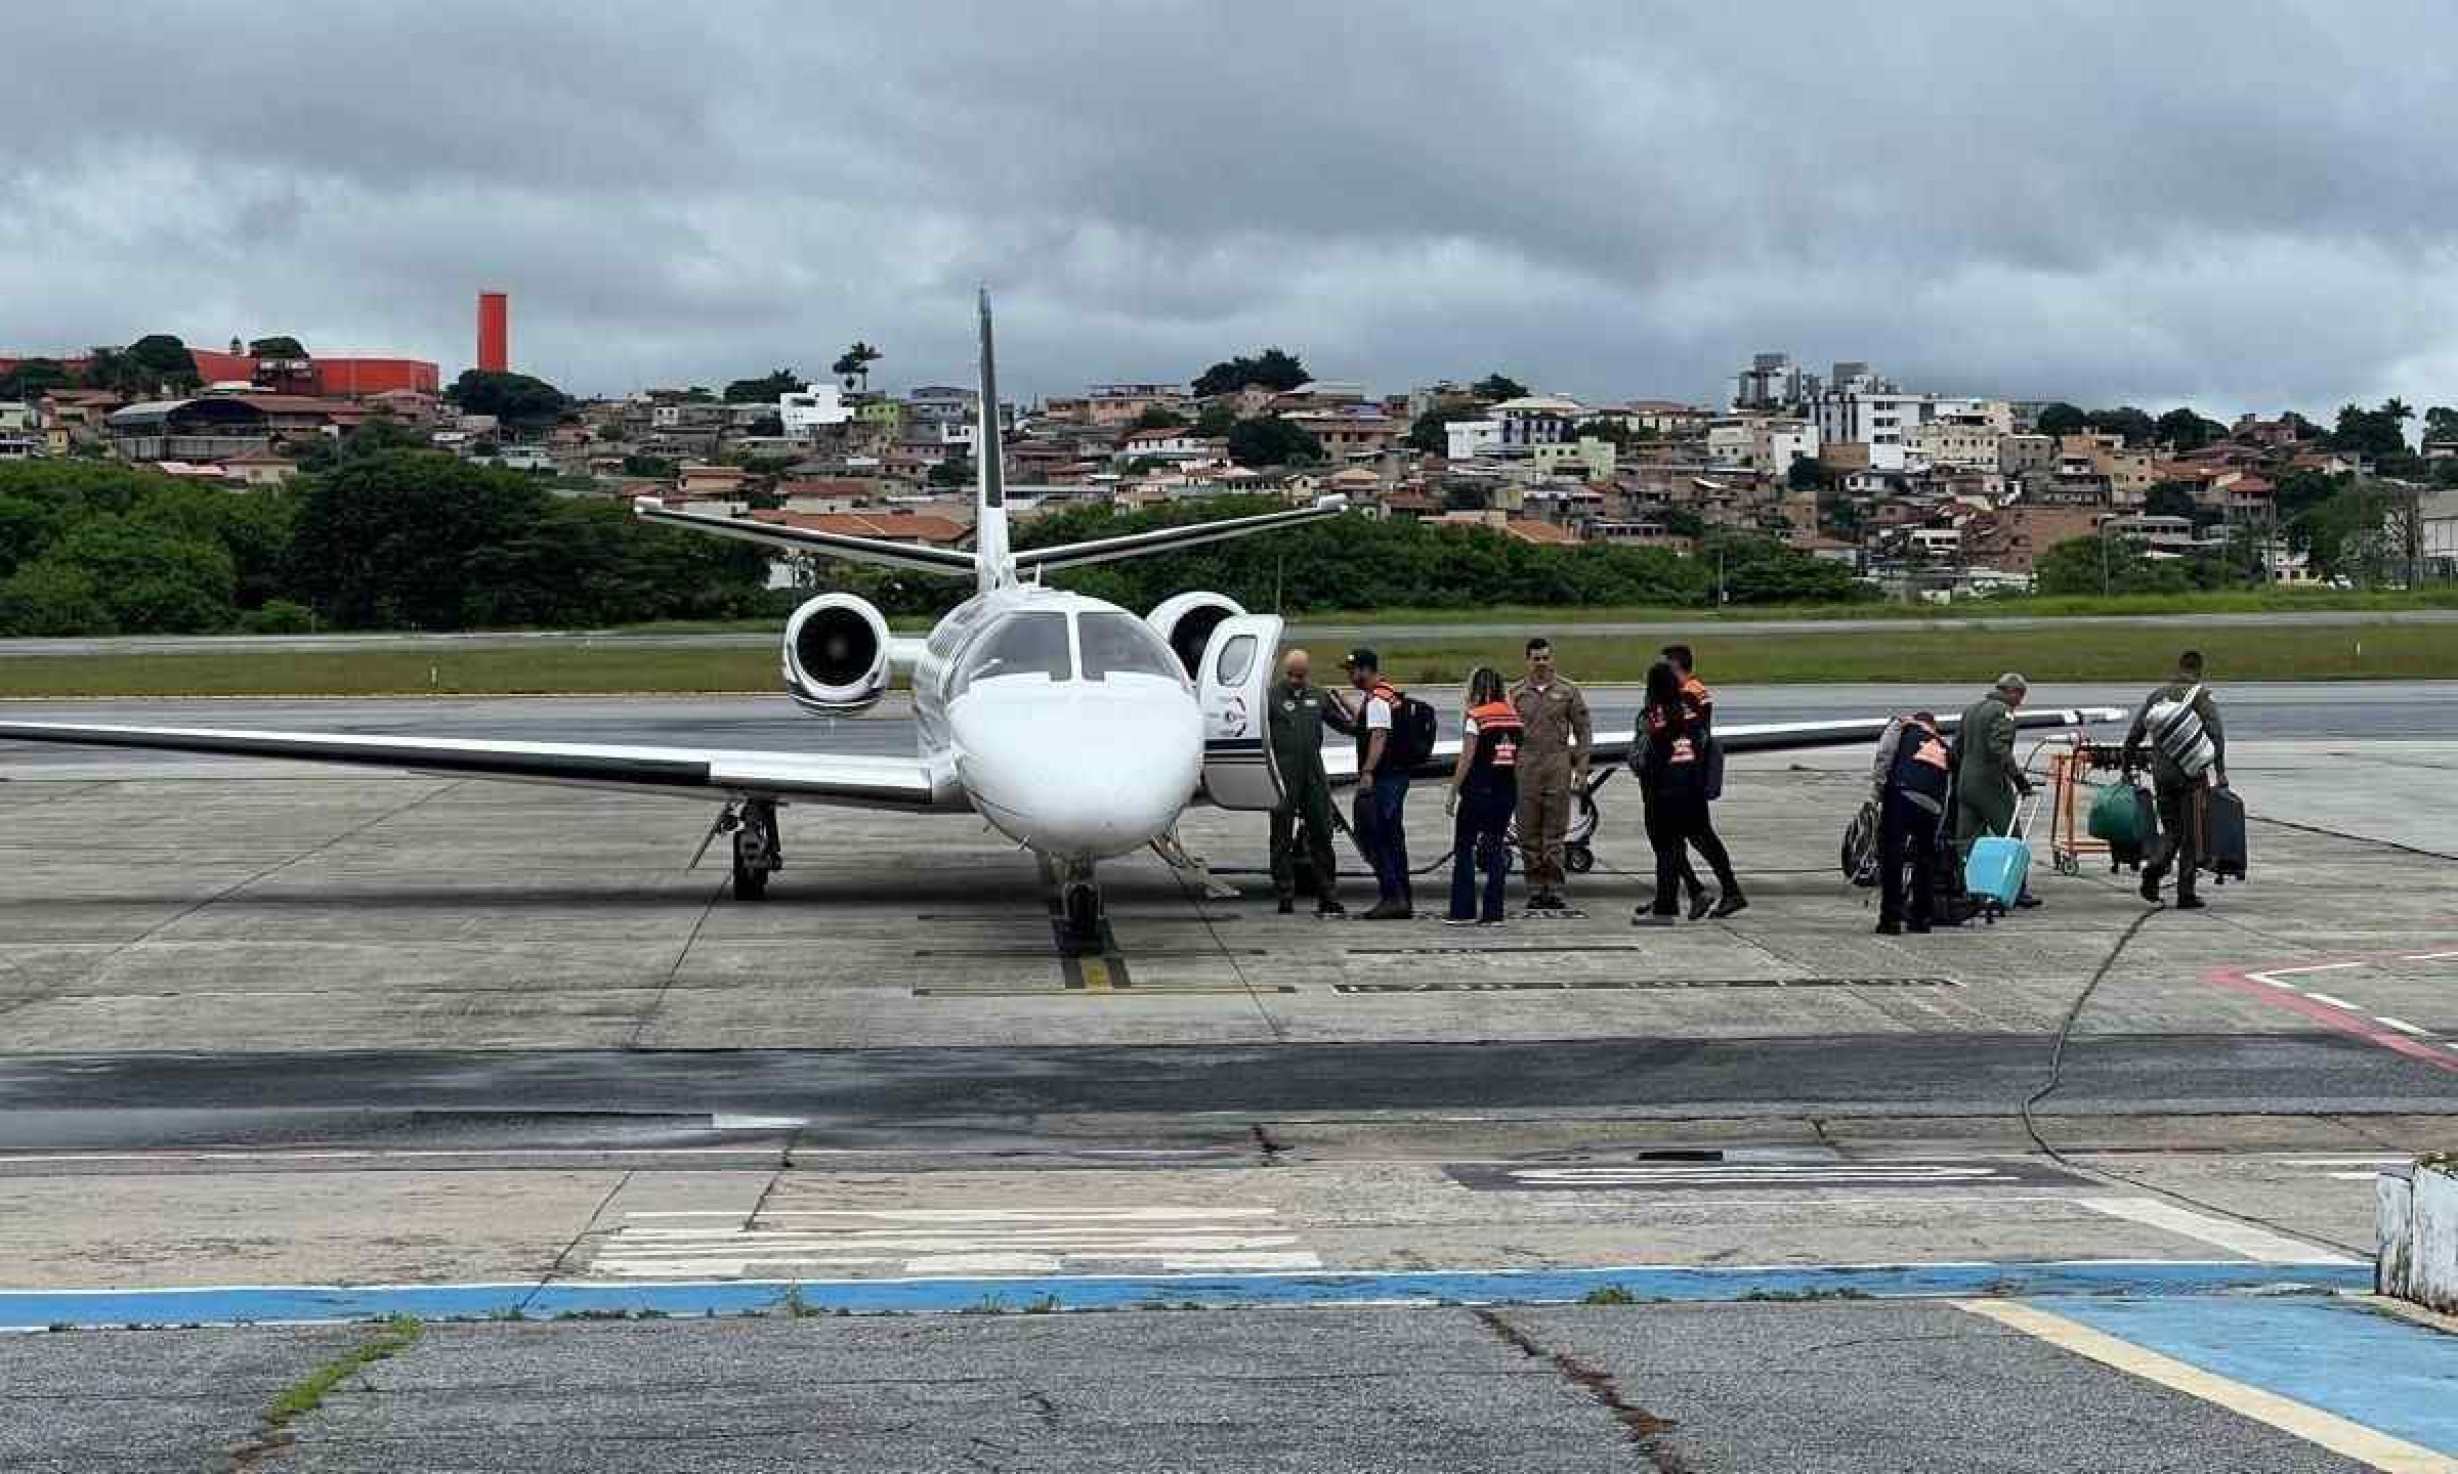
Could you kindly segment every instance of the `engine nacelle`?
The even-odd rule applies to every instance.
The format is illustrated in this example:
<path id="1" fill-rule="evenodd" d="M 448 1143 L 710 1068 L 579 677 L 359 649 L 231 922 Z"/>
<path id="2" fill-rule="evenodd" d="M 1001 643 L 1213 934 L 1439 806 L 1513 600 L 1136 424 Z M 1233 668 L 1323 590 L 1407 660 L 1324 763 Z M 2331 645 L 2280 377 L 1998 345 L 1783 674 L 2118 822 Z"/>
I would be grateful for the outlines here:
<path id="1" fill-rule="evenodd" d="M 1178 594 L 1160 604 L 1147 617 L 1147 625 L 1167 643 L 1190 678 L 1194 678 L 1212 634 L 1223 620 L 1248 612 L 1238 602 L 1222 594 L 1200 591 Z"/>
<path id="2" fill-rule="evenodd" d="M 819 596 L 797 607 L 784 627 L 781 660 L 782 677 L 787 694 L 804 709 L 828 716 L 858 715 L 880 701 L 892 681 L 890 628 L 878 608 L 856 595 L 840 592 Z"/>

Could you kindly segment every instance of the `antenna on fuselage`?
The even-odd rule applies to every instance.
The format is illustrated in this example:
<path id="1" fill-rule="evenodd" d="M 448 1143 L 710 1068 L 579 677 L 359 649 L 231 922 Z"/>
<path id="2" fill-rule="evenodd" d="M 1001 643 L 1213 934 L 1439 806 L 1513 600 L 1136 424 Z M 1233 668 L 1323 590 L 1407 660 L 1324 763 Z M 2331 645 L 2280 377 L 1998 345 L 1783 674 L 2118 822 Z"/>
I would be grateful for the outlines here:
<path id="1" fill-rule="evenodd" d="M 990 299 L 985 283 L 978 292 L 980 361 L 978 378 L 979 408 L 976 442 L 977 474 L 977 503 L 975 553 L 978 572 L 977 587 L 984 591 L 1014 583 L 1004 496 L 1003 462 Z"/>

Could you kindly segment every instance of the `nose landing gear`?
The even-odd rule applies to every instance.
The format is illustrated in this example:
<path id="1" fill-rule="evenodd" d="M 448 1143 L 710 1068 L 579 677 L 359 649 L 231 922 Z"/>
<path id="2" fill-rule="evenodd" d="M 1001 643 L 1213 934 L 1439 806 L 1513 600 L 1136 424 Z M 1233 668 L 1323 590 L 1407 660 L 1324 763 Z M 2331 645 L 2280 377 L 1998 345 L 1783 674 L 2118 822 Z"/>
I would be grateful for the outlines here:
<path id="1" fill-rule="evenodd" d="M 1062 954 L 1069 956 L 1094 956 L 1109 950 L 1109 937 L 1101 893 L 1089 863 L 1067 865 L 1056 873 L 1057 893 L 1053 926 Z"/>

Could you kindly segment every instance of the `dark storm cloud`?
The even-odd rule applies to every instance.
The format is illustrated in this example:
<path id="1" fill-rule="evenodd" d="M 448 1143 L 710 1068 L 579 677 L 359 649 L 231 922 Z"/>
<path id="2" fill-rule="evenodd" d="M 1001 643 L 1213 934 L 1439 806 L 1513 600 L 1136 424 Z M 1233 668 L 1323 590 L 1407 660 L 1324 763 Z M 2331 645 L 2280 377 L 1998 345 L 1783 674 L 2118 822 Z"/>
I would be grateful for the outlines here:
<path id="1" fill-rule="evenodd" d="M 962 376 L 973 282 L 999 290 L 1012 380 L 1048 392 L 1099 377 L 1183 377 L 1221 354 L 1273 341 L 1300 348 L 1317 370 L 1389 387 L 1494 368 L 1575 393 L 1704 397 L 1752 350 L 1871 360 L 1922 387 L 2234 409 L 2371 397 L 2458 398 L 2458 197 L 2439 146 L 2456 111 L 2427 61 L 2458 44 L 2458 16 L 2429 4 L 2032 5 L 2004 15 L 1947 4 L 1704 6 L 1250 4 L 416 6 L 59 6 L 17 21 L 0 68 L 0 123 L 21 145 L 0 161 L 0 346 L 68 346 L 168 327 L 200 342 L 261 330 L 466 362 L 472 292 L 511 289 L 519 360 L 585 389 L 729 377 L 790 362 L 815 371 L 856 335 L 885 345 L 891 382 Z"/>

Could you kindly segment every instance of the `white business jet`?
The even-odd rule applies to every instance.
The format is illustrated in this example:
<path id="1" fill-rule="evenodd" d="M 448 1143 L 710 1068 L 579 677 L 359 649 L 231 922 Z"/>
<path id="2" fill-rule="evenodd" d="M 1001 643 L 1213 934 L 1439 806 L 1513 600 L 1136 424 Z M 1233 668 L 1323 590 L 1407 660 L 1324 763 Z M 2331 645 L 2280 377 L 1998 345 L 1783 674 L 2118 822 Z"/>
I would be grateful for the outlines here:
<path id="1" fill-rule="evenodd" d="M 1141 619 L 1107 602 L 1041 585 L 1042 574 L 1268 531 L 1339 515 L 1346 504 L 1334 496 L 1304 508 L 1023 551 L 1010 548 L 989 303 L 981 297 L 976 548 L 963 552 L 683 511 L 644 497 L 634 509 L 642 520 L 844 560 L 975 579 L 976 590 L 921 640 L 893 636 L 878 608 L 851 593 L 822 594 L 799 607 L 784 625 L 781 661 L 784 690 L 800 707 L 825 716 L 855 715 L 875 705 L 901 675 L 910 685 L 918 739 L 914 757 L 0 721 L 0 739 L 239 755 L 693 796 L 723 804 L 711 834 L 731 834 L 734 896 L 758 900 L 781 863 L 777 809 L 796 804 L 977 815 L 1049 864 L 1058 882 L 1070 945 L 1098 946 L 1103 925 L 1094 864 L 1150 845 L 1174 864 L 1189 865 L 1174 830 L 1190 803 L 1266 811 L 1280 801 L 1263 716 L 1284 623 L 1212 591 L 1177 594 Z M 1875 740 L 1882 719 L 1727 726 L 1718 734 L 1731 751 L 1801 748 Z M 2018 712 L 2025 727 L 2119 717 L 2115 712 Z M 1354 782 L 1354 755 L 1334 749 L 1325 758 L 1333 782 Z M 1424 772 L 1447 771 L 1459 745 L 1455 737 L 1439 743 Z M 1627 757 L 1627 741 L 1599 743 L 1598 765 Z"/>

